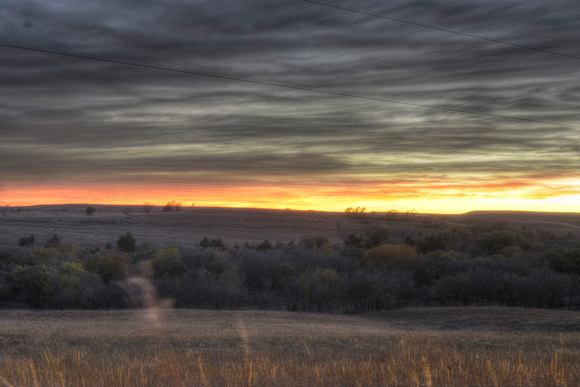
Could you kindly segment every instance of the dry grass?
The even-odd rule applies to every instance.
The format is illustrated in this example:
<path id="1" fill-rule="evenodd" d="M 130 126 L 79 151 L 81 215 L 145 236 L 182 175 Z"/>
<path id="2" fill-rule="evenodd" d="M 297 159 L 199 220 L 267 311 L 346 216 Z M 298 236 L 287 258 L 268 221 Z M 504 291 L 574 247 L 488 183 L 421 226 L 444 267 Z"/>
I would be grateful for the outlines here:
<path id="1" fill-rule="evenodd" d="M 272 243 L 281 242 L 298 241 L 302 235 L 313 234 L 321 234 L 327 236 L 332 242 L 341 244 L 344 237 L 352 232 L 360 232 L 361 224 L 357 221 L 346 217 L 340 213 L 328 213 L 305 211 L 268 210 L 225 208 L 185 208 L 178 212 L 161 212 L 160 206 L 149 213 L 144 213 L 140 206 L 133 206 L 129 214 L 122 213 L 126 206 L 95 206 L 98 210 L 90 217 L 85 213 L 86 205 L 64 205 L 62 206 L 44 206 L 24 207 L 18 212 L 12 210 L 0 215 L 0 245 L 9 244 L 15 245 L 21 238 L 34 234 L 37 246 L 43 246 L 45 241 L 54 234 L 58 234 L 63 242 L 72 242 L 82 247 L 93 247 L 115 241 L 128 231 L 141 243 L 147 241 L 159 248 L 175 245 L 193 245 L 207 236 L 211 239 L 219 237 L 230 247 L 237 243 L 243 245 L 246 241 L 259 244 L 268 238 Z"/>
<path id="2" fill-rule="evenodd" d="M 131 311 L 83 312 L 56 312 L 6 311 L 0 319 L 0 385 L 25 386 L 278 386 L 475 386 L 580 386 L 580 315 L 576 312 L 489 308 L 434 308 L 403 310 L 365 316 L 349 316 L 276 312 L 188 311 L 181 310 L 150 313 Z"/>
<path id="3" fill-rule="evenodd" d="M 161 207 L 154 207 L 150 213 L 144 213 L 142 206 L 126 206 L 96 205 L 97 211 L 89 217 L 85 211 L 87 205 L 26 206 L 19 210 L 11 208 L 0 214 L 0 245 L 15 245 L 22 238 L 34 234 L 37 246 L 43 246 L 45 241 L 57 233 L 63 242 L 72 242 L 82 247 L 93 247 L 115 241 L 128 231 L 141 243 L 148 241 L 158 248 L 176 245 L 192 245 L 202 240 L 206 236 L 213 238 L 221 237 L 227 245 L 250 243 L 260 243 L 267 239 L 273 242 L 296 242 L 304 235 L 318 234 L 326 236 L 333 243 L 341 247 L 345 237 L 352 233 L 360 233 L 363 225 L 359 219 L 350 218 L 341 213 L 306 211 L 272 210 L 229 208 L 207 208 L 187 207 L 178 212 L 161 212 Z M 461 215 L 451 215 L 439 216 L 450 222 L 465 225 L 506 221 L 518 227 L 522 226 L 538 229 L 552 230 L 563 235 L 571 231 L 575 236 L 580 229 L 579 214 L 516 212 L 474 212 Z M 414 222 L 385 221 L 382 213 L 368 214 L 365 218 L 367 223 L 379 221 L 391 228 L 395 239 L 433 231 L 423 225 L 422 220 L 435 218 L 429 215 L 417 215 Z M 131 213 L 124 213 L 129 208 Z"/>

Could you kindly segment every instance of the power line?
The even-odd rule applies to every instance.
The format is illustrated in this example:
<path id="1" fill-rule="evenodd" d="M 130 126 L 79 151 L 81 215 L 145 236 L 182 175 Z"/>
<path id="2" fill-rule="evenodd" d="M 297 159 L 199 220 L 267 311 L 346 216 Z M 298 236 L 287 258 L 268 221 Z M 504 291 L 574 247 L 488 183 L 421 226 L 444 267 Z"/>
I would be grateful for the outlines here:
<path id="1" fill-rule="evenodd" d="M 580 60 L 580 57 L 548 50 L 542 49 L 535 47 L 512 43 L 504 41 L 462 32 L 425 24 L 402 19 L 395 18 L 382 15 L 334 5 L 311 0 L 303 0 L 306 2 L 354 13 L 375 17 L 388 20 L 411 25 L 435 30 L 459 35 L 472 38 L 519 48 L 564 57 L 572 59 Z"/>
<path id="2" fill-rule="evenodd" d="M 91 60 L 154 70 L 221 79 L 261 85 L 316 93 L 336 96 L 359 99 L 432 109 L 457 113 L 469 114 L 520 121 L 574 128 L 580 128 L 580 125 L 576 125 L 547 121 L 516 117 L 497 114 L 480 112 L 454 108 L 408 102 L 376 97 L 366 96 L 347 93 L 316 89 L 278 83 L 261 81 L 237 77 L 228 76 L 210 73 L 150 65 L 133 62 L 98 57 L 43 49 L 0 43 L 0 47 L 24 50 L 54 55 L 59 55 L 87 60 Z"/>

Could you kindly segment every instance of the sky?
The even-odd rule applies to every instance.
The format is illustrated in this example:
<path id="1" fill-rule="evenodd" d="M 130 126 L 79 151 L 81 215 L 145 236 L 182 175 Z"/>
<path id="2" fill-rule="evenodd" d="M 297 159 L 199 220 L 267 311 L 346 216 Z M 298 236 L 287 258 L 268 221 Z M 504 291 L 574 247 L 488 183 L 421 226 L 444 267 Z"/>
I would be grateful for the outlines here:
<path id="1" fill-rule="evenodd" d="M 189 205 L 338 211 L 362 205 L 374 211 L 415 210 L 425 213 L 458 213 L 476 210 L 519 210 L 580 212 L 580 8 L 574 0 L 557 0 L 378 1 L 320 0 L 328 4 L 360 11 L 354 12 L 299 0 L 98 0 L 4 0 L 0 21 L 0 44 L 70 54 L 64 55 L 0 46 L 0 205 L 21 206 L 43 204 L 164 204 L 171 199 Z M 528 49 L 425 27 L 430 26 L 532 48 Z M 150 68 L 119 64 L 114 61 L 144 65 Z M 390 20 L 385 17 L 416 23 L 422 26 Z M 110 60 L 99 61 L 70 55 Z"/>

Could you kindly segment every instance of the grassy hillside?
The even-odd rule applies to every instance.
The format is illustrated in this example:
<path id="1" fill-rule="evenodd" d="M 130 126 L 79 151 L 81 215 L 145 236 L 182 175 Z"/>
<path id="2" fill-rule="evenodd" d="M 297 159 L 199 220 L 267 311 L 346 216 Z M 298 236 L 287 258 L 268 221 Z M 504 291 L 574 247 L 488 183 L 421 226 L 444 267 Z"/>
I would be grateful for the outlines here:
<path id="1" fill-rule="evenodd" d="M 228 245 L 251 243 L 259 243 L 267 239 L 273 242 L 297 242 L 301 236 L 315 234 L 324 235 L 333 243 L 341 245 L 345 237 L 352 233 L 359 233 L 365 224 L 380 223 L 392 228 L 394 236 L 417 235 L 429 232 L 445 224 L 467 226 L 490 223 L 506 222 L 516 226 L 548 230 L 562 234 L 571 233 L 580 236 L 580 214 L 516 212 L 475 212 L 459 215 L 432 215 L 416 214 L 408 222 L 403 214 L 392 220 L 387 220 L 385 213 L 367 213 L 360 217 L 348 217 L 341 213 L 305 211 L 222 208 L 184 208 L 179 211 L 163 212 L 162 207 L 126 206 L 93 206 L 98 210 L 89 217 L 85 211 L 88 205 L 56 205 L 15 208 L 4 208 L 0 214 L 0 246 L 14 244 L 22 237 L 34 234 L 38 240 L 45 240 L 58 233 L 62 240 L 90 248 L 114 240 L 129 230 L 140 242 L 147 241 L 158 247 L 166 247 L 174 245 L 191 245 L 200 241 L 206 236 L 219 237 Z"/>

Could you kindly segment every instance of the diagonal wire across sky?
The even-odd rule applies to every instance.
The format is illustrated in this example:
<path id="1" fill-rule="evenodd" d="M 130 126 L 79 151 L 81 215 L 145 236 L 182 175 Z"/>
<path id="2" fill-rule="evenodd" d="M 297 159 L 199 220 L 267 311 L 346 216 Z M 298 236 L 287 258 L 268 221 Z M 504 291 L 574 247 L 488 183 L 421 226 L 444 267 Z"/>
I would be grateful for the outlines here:
<path id="1" fill-rule="evenodd" d="M 177 73 L 196 76 L 200 76 L 226 80 L 242 82 L 267 86 L 297 90 L 357 99 L 361 99 L 417 107 L 447 111 L 457 113 L 468 114 L 527 122 L 544 124 L 574 128 L 580 128 L 580 125 L 577 125 L 519 117 L 461 109 L 403 101 L 391 99 L 353 94 L 349 93 L 310 88 L 292 85 L 223 75 L 193 70 L 180 69 L 119 60 L 60 51 L 50 50 L 12 44 L 0 43 L 0 47 L 30 51 L 42 53 L 103 62 L 143 68 L 153 70 Z"/>

